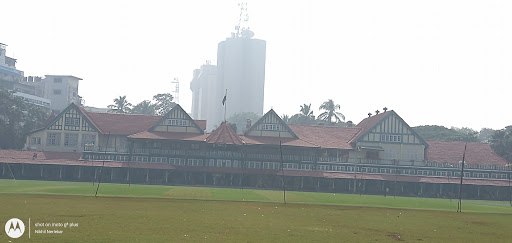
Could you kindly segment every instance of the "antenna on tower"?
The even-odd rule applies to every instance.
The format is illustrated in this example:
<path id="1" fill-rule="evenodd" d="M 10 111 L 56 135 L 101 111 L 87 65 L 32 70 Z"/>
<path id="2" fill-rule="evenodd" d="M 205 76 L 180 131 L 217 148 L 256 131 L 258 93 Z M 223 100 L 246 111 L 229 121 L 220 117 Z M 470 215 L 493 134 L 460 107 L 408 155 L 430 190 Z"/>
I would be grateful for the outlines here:
<path id="1" fill-rule="evenodd" d="M 247 2 L 242 2 L 237 5 L 240 7 L 240 12 L 239 21 L 237 26 L 235 26 L 236 33 L 235 37 L 251 38 L 254 36 L 254 32 L 251 31 L 248 25 L 249 17 L 247 9 Z"/>
<path id="2" fill-rule="evenodd" d="M 178 78 L 174 78 L 172 82 L 170 83 L 175 84 L 174 96 L 177 104 L 179 104 L 179 80 Z"/>

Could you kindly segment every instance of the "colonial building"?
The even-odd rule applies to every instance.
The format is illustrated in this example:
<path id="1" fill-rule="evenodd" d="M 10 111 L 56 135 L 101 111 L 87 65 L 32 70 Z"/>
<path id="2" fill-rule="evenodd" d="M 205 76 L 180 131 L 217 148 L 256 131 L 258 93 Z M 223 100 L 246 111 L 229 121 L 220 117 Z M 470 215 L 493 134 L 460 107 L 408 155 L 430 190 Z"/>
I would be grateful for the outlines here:
<path id="1" fill-rule="evenodd" d="M 488 144 L 475 143 L 424 141 L 395 111 L 389 111 L 366 118 L 354 127 L 338 127 L 295 125 L 287 124 L 272 109 L 247 129 L 243 135 L 238 135 L 228 124 L 222 123 L 213 133 L 205 133 L 206 122 L 193 120 L 178 104 L 164 116 L 129 115 L 88 112 L 82 108 L 72 104 L 48 122 L 45 127 L 28 135 L 26 149 L 46 152 L 34 152 L 35 159 L 22 162 L 41 169 L 39 177 L 47 179 L 92 180 L 98 177 L 98 167 L 106 167 L 110 169 L 108 181 L 125 183 L 130 182 L 164 184 L 194 184 L 224 186 L 245 186 L 269 188 L 282 188 L 282 177 L 287 188 L 294 190 L 324 191 L 422 196 L 454 197 L 458 191 L 464 147 L 466 146 L 464 180 L 469 189 L 465 191 L 466 197 L 496 199 L 504 199 L 509 197 L 510 168 L 505 160 L 493 153 Z M 65 162 L 45 161 L 47 151 L 74 152 L 81 159 Z M 60 169 L 51 178 L 45 177 L 42 167 L 46 163 Z M 22 163 L 17 160 L 2 159 L 0 152 L 0 163 Z M 22 164 L 17 173 L 28 171 Z"/>

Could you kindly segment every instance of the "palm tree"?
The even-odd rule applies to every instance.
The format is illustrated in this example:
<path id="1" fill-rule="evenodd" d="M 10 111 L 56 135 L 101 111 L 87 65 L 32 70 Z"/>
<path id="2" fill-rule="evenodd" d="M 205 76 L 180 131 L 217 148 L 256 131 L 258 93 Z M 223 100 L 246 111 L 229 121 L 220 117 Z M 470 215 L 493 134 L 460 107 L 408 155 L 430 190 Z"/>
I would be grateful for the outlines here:
<path id="1" fill-rule="evenodd" d="M 109 105 L 108 108 L 110 108 L 110 112 L 117 113 L 127 113 L 130 111 L 132 104 L 127 101 L 126 96 L 126 95 L 124 96 L 118 96 L 120 97 L 113 99 L 114 103 L 113 105 Z"/>
<path id="2" fill-rule="evenodd" d="M 313 111 L 311 109 L 311 102 L 309 105 L 305 104 L 300 106 L 301 107 L 300 112 L 301 112 L 300 114 L 307 117 L 313 117 Z"/>
<path id="3" fill-rule="evenodd" d="M 339 104 L 335 104 L 333 100 L 329 98 L 329 100 L 323 103 L 319 108 L 320 110 L 324 110 L 326 112 L 321 113 L 318 117 L 320 120 L 324 120 L 328 122 L 330 125 L 332 122 L 333 117 L 335 121 L 336 122 L 340 122 L 345 120 L 345 116 L 341 113 L 337 111 L 341 109 Z"/>
<path id="4" fill-rule="evenodd" d="M 130 113 L 135 114 L 136 114 L 155 115 L 155 105 L 150 102 L 152 101 L 146 100 L 143 101 L 136 105 L 131 109 Z"/>

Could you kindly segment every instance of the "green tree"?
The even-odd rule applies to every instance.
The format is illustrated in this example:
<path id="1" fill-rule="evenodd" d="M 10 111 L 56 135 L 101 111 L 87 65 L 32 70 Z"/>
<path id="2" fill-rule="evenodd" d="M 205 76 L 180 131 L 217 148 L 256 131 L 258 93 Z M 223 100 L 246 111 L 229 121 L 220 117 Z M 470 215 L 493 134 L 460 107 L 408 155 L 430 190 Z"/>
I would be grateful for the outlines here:
<path id="1" fill-rule="evenodd" d="M 252 112 L 243 112 L 239 113 L 236 113 L 231 116 L 226 120 L 231 124 L 235 124 L 239 133 L 243 133 L 246 129 L 247 122 L 247 118 L 251 120 L 251 124 L 253 124 L 258 120 L 260 119 L 260 116 Z"/>
<path id="2" fill-rule="evenodd" d="M 130 113 L 135 114 L 154 115 L 155 115 L 155 105 L 151 103 L 152 102 L 148 100 L 144 100 L 136 105 L 131 109 Z"/>
<path id="3" fill-rule="evenodd" d="M 335 123 L 340 123 L 345 120 L 345 116 L 337 110 L 340 110 L 341 108 L 339 104 L 335 104 L 333 100 L 329 98 L 329 100 L 323 103 L 319 108 L 322 112 L 322 109 L 324 112 L 319 115 L 318 119 L 328 122 L 328 124 L 332 124 L 332 123 L 333 118 Z"/>
<path id="4" fill-rule="evenodd" d="M 457 141 L 474 142 L 478 142 L 477 132 L 471 129 L 467 128 L 461 129 L 455 128 L 449 129 L 443 126 L 433 125 L 427 125 L 425 126 L 420 126 L 412 128 L 419 136 L 426 140 L 449 141 Z"/>
<path id="5" fill-rule="evenodd" d="M 302 108 L 300 109 L 301 115 L 308 117 L 313 117 L 314 120 L 313 110 L 312 112 L 311 107 L 311 102 L 309 105 L 305 104 L 300 106 Z"/>
<path id="6" fill-rule="evenodd" d="M 283 114 L 282 118 L 281 116 L 282 120 L 286 123 L 289 123 L 290 118 L 289 115 Z"/>
<path id="7" fill-rule="evenodd" d="M 132 104 L 127 101 L 126 96 L 127 95 L 123 96 L 118 96 L 120 97 L 113 99 L 114 103 L 113 105 L 109 105 L 108 107 L 112 113 L 118 113 L 122 114 L 129 113 L 129 112 L 131 109 Z"/>
<path id="8" fill-rule="evenodd" d="M 488 143 L 492 137 L 496 132 L 496 130 L 489 128 L 482 128 L 479 133 L 478 136 L 478 140 L 479 138 L 480 142 Z"/>
<path id="9" fill-rule="evenodd" d="M 494 135 L 491 137 L 490 141 L 490 145 L 493 151 L 498 155 L 504 158 L 510 162 L 512 162 L 512 126 L 508 126 L 503 129 L 496 131 Z"/>
<path id="10" fill-rule="evenodd" d="M 158 94 L 152 97 L 155 102 L 155 110 L 157 115 L 164 115 L 172 109 L 176 104 L 173 100 L 173 96 L 169 93 L 161 93 L 163 94 Z"/>
<path id="11" fill-rule="evenodd" d="M 28 103 L 24 101 L 24 98 L 16 96 L 11 92 L 0 88 L 0 149 L 22 149 L 26 139 L 26 133 L 42 127 L 49 114 L 49 110 L 45 108 Z"/>

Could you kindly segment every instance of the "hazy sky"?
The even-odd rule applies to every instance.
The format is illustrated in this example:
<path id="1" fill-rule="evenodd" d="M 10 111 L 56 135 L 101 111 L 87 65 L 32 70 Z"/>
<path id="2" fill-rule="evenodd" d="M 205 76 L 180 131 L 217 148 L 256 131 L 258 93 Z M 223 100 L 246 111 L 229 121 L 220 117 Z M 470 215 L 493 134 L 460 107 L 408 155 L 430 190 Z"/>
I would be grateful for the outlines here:
<path id="1" fill-rule="evenodd" d="M 411 126 L 430 125 L 499 129 L 512 124 L 511 100 L 512 70 L 512 1 L 451 1 L 447 0 L 411 1 L 260 1 L 248 1 L 249 25 L 257 38 L 267 40 L 267 50 L 264 111 L 274 108 L 279 115 L 299 113 L 300 105 L 311 103 L 316 116 L 321 102 L 332 99 L 340 105 L 345 116 L 356 123 L 372 112 L 385 106 L 396 111 Z M 191 113 L 191 92 L 189 86 L 193 71 L 208 60 L 215 64 L 217 43 L 229 37 L 238 21 L 238 1 L 95 1 L 44 1 L 6 0 L 0 5 L 2 20 L 0 43 L 8 44 L 7 55 L 18 59 L 17 67 L 28 75 L 72 75 L 82 78 L 78 93 L 85 98 L 87 106 L 106 107 L 116 97 L 124 94 L 133 105 L 156 94 L 174 91 L 173 78 L 180 79 L 180 104 Z"/>

